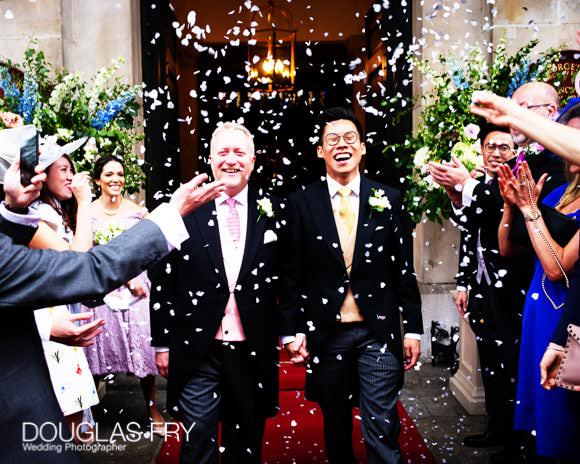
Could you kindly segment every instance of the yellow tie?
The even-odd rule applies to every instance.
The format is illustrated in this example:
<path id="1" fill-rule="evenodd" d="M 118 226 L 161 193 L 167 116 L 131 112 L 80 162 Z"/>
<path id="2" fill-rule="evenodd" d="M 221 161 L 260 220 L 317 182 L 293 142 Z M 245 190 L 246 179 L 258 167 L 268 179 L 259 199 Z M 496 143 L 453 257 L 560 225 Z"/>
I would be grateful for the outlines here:
<path id="1" fill-rule="evenodd" d="M 349 198 L 351 194 L 352 190 L 348 187 L 342 187 L 337 191 L 340 196 L 339 211 L 339 215 L 347 229 L 351 235 L 355 220 L 355 214 L 351 202 Z"/>

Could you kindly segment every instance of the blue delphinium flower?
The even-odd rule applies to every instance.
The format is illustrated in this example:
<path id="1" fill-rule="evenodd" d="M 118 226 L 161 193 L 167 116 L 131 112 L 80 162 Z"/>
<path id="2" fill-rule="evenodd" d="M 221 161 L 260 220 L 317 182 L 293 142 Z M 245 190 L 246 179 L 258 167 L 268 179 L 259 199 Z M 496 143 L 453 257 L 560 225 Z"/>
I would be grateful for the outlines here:
<path id="1" fill-rule="evenodd" d="M 529 76 L 529 67 L 530 63 L 529 60 L 525 60 L 520 63 L 518 68 L 514 74 L 508 88 L 507 97 L 510 98 L 517 89 L 524 84 L 533 79 L 533 77 Z"/>
<path id="2" fill-rule="evenodd" d="M 4 67 L 0 67 L 0 87 L 6 99 L 16 99 L 20 98 L 20 92 L 16 85 L 12 80 L 8 69 Z"/>
<path id="3" fill-rule="evenodd" d="M 22 116 L 26 124 L 30 124 L 33 119 L 35 111 L 38 105 L 38 84 L 35 79 L 31 78 L 32 77 L 25 73 L 24 79 L 22 96 L 20 99 L 18 106 L 18 111 Z"/>
<path id="4" fill-rule="evenodd" d="M 107 104 L 105 108 L 97 111 L 97 116 L 92 122 L 93 127 L 99 130 L 103 128 L 111 122 L 124 109 L 126 105 L 133 97 L 132 93 L 126 92 L 118 98 L 111 101 Z"/>
<path id="5" fill-rule="evenodd" d="M 454 62 L 452 65 L 451 74 L 452 79 L 454 84 L 456 88 L 460 90 L 464 90 L 468 88 L 469 84 L 466 79 L 463 69 L 458 64 Z"/>

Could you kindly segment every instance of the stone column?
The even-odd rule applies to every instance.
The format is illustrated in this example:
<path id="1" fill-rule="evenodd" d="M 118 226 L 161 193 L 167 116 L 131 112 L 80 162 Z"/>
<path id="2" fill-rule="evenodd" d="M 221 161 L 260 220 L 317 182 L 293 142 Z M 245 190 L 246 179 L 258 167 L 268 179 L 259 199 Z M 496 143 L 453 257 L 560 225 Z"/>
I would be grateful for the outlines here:
<path id="1" fill-rule="evenodd" d="M 70 0 L 61 0 L 62 13 L 63 62 L 65 67 L 71 71 L 79 71 L 90 75 L 95 73 L 100 68 L 111 64 L 112 60 L 120 56 L 125 62 L 120 69 L 119 74 L 127 76 L 129 83 L 137 83 L 141 81 L 140 11 L 138 0 L 102 0 L 98 1 Z"/>
<path id="2" fill-rule="evenodd" d="M 459 369 L 455 375 L 450 379 L 450 389 L 461 404 L 469 414 L 485 414 L 485 395 L 480 371 L 479 360 L 475 338 L 475 336 L 470 327 L 468 321 L 461 319 L 460 332 L 460 362 Z"/>
<path id="3" fill-rule="evenodd" d="M 414 22 L 414 36 L 419 39 L 424 39 L 423 59 L 437 65 L 439 56 L 451 53 L 457 54 L 468 44 L 486 44 L 492 38 L 489 30 L 491 18 L 491 9 L 485 0 L 467 0 L 463 2 L 431 1 L 413 0 L 413 16 L 423 20 Z M 449 292 L 455 288 L 454 276 L 457 269 L 457 246 L 459 242 L 459 232 L 447 222 L 443 227 L 432 222 L 417 225 L 415 243 L 415 267 L 422 290 L 424 323 L 428 332 L 432 319 L 450 321 L 454 324 L 459 324 L 459 317 L 453 301 L 449 296 Z M 460 367 L 458 373 L 450 380 L 450 388 L 465 409 L 472 414 L 484 413 L 483 403 L 484 399 L 476 346 L 473 334 L 465 321 L 460 322 Z M 419 96 L 425 93 L 425 84 L 418 75 L 414 75 L 414 94 Z M 418 105 L 414 112 L 414 124 L 416 125 L 422 108 Z"/>

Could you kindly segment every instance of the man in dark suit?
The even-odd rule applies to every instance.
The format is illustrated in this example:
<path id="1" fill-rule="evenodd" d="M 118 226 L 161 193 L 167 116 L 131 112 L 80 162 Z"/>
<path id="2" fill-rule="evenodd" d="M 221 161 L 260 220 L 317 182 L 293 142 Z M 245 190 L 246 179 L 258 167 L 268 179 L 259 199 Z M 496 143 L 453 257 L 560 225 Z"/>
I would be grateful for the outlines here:
<path id="1" fill-rule="evenodd" d="M 454 220 L 461 229 L 457 286 L 456 305 L 461 315 L 467 314 L 471 326 L 475 334 L 484 386 L 486 410 L 489 417 L 487 430 L 482 434 L 465 437 L 464 443 L 469 446 L 483 447 L 504 444 L 512 434 L 521 323 L 521 313 L 530 275 L 530 262 L 526 259 L 523 266 L 518 258 L 503 258 L 498 251 L 498 228 L 501 217 L 501 199 L 496 178 L 499 166 L 515 156 L 514 143 L 507 129 L 490 126 L 483 128 L 481 136 L 485 175 L 478 180 L 486 187 L 485 198 L 492 198 L 498 205 L 483 212 L 480 201 L 475 201 L 468 207 L 454 209 Z M 511 301 L 507 307 L 505 301 Z"/>
<path id="2" fill-rule="evenodd" d="M 420 296 L 412 265 L 411 236 L 404 224 L 400 192 L 359 175 L 359 164 L 366 150 L 360 125 L 351 111 L 333 107 L 322 115 L 317 155 L 325 161 L 327 177 L 290 196 L 288 217 L 289 239 L 294 246 L 284 261 L 282 305 L 285 316 L 282 330 L 288 335 L 283 340 L 293 360 L 301 361 L 310 353 L 306 390 L 307 398 L 319 402 L 324 418 L 324 432 L 327 457 L 331 463 L 354 463 L 352 440 L 352 408 L 356 403 L 360 407 L 361 423 L 369 463 L 400 463 L 401 459 L 397 439 L 400 428 L 396 407 L 399 391 L 403 384 L 403 364 L 407 370 L 414 366 L 420 353 L 420 335 L 423 331 Z M 401 315 L 405 334 L 403 342 L 401 333 Z"/>
<path id="3" fill-rule="evenodd" d="M 259 463 L 265 419 L 277 412 L 278 384 L 278 317 L 277 313 L 278 257 L 281 235 L 282 210 L 279 201 L 248 185 L 255 159 L 252 136 L 244 126 L 227 122 L 214 131 L 210 146 L 210 160 L 213 176 L 226 184 L 225 192 L 214 202 L 208 203 L 184 220 L 192 238 L 185 243 L 180 252 L 171 255 L 167 265 L 161 264 L 167 275 L 154 288 L 151 316 L 153 343 L 157 348 L 156 361 L 162 375 L 168 375 L 168 411 L 182 420 L 187 431 L 182 444 L 180 463 L 212 463 L 218 460 L 218 423 L 221 419 L 221 461 L 229 463 Z"/>
<path id="4" fill-rule="evenodd" d="M 214 183 L 196 189 L 206 177 L 201 176 L 179 188 L 170 202 L 151 214 L 150 219 L 143 221 L 105 246 L 97 247 L 86 253 L 62 252 L 31 250 L 21 245 L 27 244 L 35 233 L 38 219 L 27 215 L 27 207 L 38 195 L 44 174 L 35 177 L 33 185 L 23 188 L 19 182 L 19 170 L 14 166 L 7 172 L 5 180 L 6 202 L 0 205 L 0 306 L 2 310 L 4 331 L 0 339 L 0 402 L 2 413 L 0 417 L 0 434 L 2 441 L 0 448 L 0 463 L 81 463 L 80 455 L 64 448 L 64 440 L 70 437 L 53 391 L 33 313 L 35 308 L 75 302 L 99 296 L 125 282 L 168 253 L 170 247 L 178 246 L 188 236 L 178 214 L 186 214 L 200 204 L 216 196 L 221 183 Z M 76 327 L 70 322 L 58 332 L 53 330 L 52 334 L 69 343 L 84 344 L 83 337 L 91 337 L 91 332 Z M 30 439 L 30 445 L 46 446 L 36 451 L 26 450 L 23 443 Z M 44 424 L 44 434 L 38 439 L 35 435 Z M 43 437 L 49 437 L 47 442 L 43 442 Z"/>

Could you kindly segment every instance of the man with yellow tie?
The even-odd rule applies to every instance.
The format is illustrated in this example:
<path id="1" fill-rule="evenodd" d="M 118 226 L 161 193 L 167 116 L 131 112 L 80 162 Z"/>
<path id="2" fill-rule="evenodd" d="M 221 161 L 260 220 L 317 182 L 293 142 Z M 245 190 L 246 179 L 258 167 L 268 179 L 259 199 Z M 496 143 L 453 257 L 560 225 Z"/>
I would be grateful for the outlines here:
<path id="1" fill-rule="evenodd" d="M 420 335 L 423 331 L 420 296 L 412 264 L 411 236 L 404 224 L 400 192 L 359 175 L 359 164 L 366 150 L 362 137 L 362 128 L 351 111 L 341 108 L 331 108 L 323 113 L 319 126 L 318 157 L 324 159 L 327 177 L 290 196 L 288 210 L 289 239 L 293 246 L 283 265 L 281 309 L 284 315 L 283 333 L 294 334 L 283 338 L 283 343 L 295 363 L 308 360 L 306 397 L 319 402 L 324 418 L 324 433 L 327 456 L 330 463 L 354 463 L 352 440 L 352 406 L 359 406 L 368 463 L 402 463 L 397 439 L 400 428 L 396 407 L 399 391 L 403 383 L 403 368 L 410 369 L 416 364 L 420 351 Z M 405 336 L 401 334 L 401 315 Z"/>

